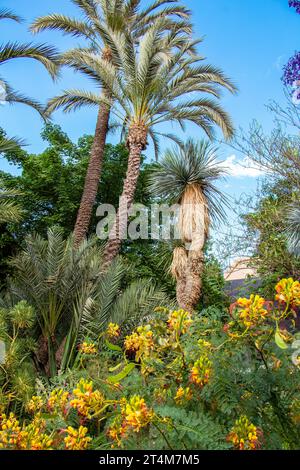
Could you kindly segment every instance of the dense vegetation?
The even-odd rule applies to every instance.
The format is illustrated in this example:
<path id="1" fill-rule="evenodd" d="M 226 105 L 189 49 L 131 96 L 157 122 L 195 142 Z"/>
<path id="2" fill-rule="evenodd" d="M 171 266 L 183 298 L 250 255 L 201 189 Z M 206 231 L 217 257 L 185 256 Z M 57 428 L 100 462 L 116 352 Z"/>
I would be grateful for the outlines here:
<path id="1" fill-rule="evenodd" d="M 194 38 L 191 12 L 178 0 L 157 0 L 144 9 L 140 0 L 71 0 L 78 10 L 78 18 L 54 13 L 35 19 L 30 29 L 35 34 L 51 29 L 83 40 L 83 44 L 61 53 L 48 45 L 8 43 L 0 46 L 0 64 L 25 57 L 39 62 L 56 79 L 63 65 L 92 79 L 93 91 L 70 89 L 51 99 L 44 105 L 13 90 L 2 76 L 0 98 L 12 103 L 28 105 L 46 121 L 42 133 L 46 148 L 39 154 L 27 153 L 22 141 L 0 129 L 0 154 L 7 162 L 18 167 L 16 174 L 0 171 L 0 450 L 170 449 L 237 450 L 275 449 L 294 450 L 300 448 L 300 355 L 299 351 L 300 269 L 300 193 L 299 114 L 293 86 L 300 79 L 298 54 L 285 66 L 283 79 L 290 103 L 283 109 L 274 103 L 269 110 L 275 114 L 274 131 L 267 137 L 257 122 L 247 132 L 236 133 L 230 117 L 220 104 L 221 91 L 236 93 L 236 85 L 219 69 L 205 62 L 200 52 L 201 40 Z M 241 216 L 246 229 L 245 245 L 250 241 L 253 264 L 260 284 L 245 297 L 231 299 L 226 293 L 224 275 L 210 243 L 210 228 L 225 220 L 229 202 L 216 183 L 227 173 L 218 158 L 219 148 L 213 144 L 216 128 L 232 144 L 266 171 L 256 205 Z M 125 239 L 128 221 L 124 216 L 135 202 L 149 209 L 152 203 L 177 204 L 178 239 Z M 60 127 L 49 120 L 56 110 L 75 111 L 84 106 L 97 106 L 96 135 L 82 135 L 75 144 Z M 97 208 L 103 202 L 118 209 L 106 241 L 96 238 Z M 186 124 L 193 125 L 205 138 L 181 140 L 177 134 L 166 131 L 170 123 L 187 132 Z M 0 21 L 23 22 L 13 11 L 1 9 Z M 157 161 L 161 138 L 172 140 L 174 145 Z M 120 132 L 120 144 L 107 144 L 109 132 Z M 153 145 L 153 158 L 144 158 L 150 140 Z M 299 13 L 299 2 L 288 2 Z"/>

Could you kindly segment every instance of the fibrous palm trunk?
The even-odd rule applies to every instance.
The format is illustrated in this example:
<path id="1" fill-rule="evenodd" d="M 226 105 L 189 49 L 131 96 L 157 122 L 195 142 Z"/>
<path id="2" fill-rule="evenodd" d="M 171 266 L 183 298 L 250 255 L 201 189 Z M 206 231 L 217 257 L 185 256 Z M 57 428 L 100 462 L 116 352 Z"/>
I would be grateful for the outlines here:
<path id="1" fill-rule="evenodd" d="M 107 133 L 108 132 L 110 113 L 110 107 L 107 103 L 102 103 L 99 108 L 97 119 L 96 128 L 87 171 L 85 181 L 84 188 L 74 230 L 74 243 L 77 247 L 85 238 L 88 231 L 95 202 L 98 190 L 102 167 Z M 103 60 L 110 62 L 111 60 L 111 52 L 109 48 L 104 48 L 102 55 Z M 110 99 L 109 93 L 105 90 L 103 90 L 103 96 L 106 101 Z"/>
<path id="2" fill-rule="evenodd" d="M 108 128 L 110 111 L 109 106 L 102 104 L 99 109 L 93 145 L 91 151 L 90 158 L 86 175 L 85 180 L 84 188 L 75 226 L 74 231 L 74 244 L 77 246 L 83 241 L 87 234 L 98 190 L 99 182 L 102 168 L 105 145 Z"/>
<path id="3" fill-rule="evenodd" d="M 127 143 L 129 150 L 128 166 L 122 194 L 120 200 L 120 204 L 117 215 L 104 251 L 104 267 L 108 267 L 120 251 L 122 241 L 126 235 L 127 229 L 128 212 L 134 200 L 134 197 L 140 172 L 141 153 L 146 148 L 147 140 L 147 130 L 145 126 L 141 124 L 132 124 L 129 129 Z"/>

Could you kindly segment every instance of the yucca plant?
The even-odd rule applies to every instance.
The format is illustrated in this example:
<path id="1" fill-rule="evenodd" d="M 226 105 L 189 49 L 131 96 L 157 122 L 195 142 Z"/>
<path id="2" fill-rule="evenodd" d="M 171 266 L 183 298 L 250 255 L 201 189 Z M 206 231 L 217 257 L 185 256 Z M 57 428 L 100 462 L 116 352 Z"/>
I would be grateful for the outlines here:
<path id="1" fill-rule="evenodd" d="M 49 230 L 47 241 L 38 235 L 32 235 L 26 238 L 23 251 L 11 261 L 15 273 L 9 284 L 8 292 L 11 306 L 24 299 L 33 308 L 36 316 L 36 338 L 38 342 L 36 361 L 48 375 L 54 376 L 59 368 L 63 370 L 72 366 L 76 353 L 78 344 L 86 337 L 96 341 L 109 320 L 121 323 L 149 315 L 155 306 L 168 303 L 166 293 L 156 288 L 151 280 L 139 280 L 125 288 L 122 288 L 127 267 L 121 259 L 116 259 L 107 271 L 101 274 L 102 258 L 102 250 L 94 240 L 84 241 L 78 248 L 74 248 L 73 236 L 64 241 L 61 229 L 55 227 Z"/>
<path id="2" fill-rule="evenodd" d="M 289 208 L 287 216 L 287 228 L 286 232 L 288 241 L 288 245 L 290 252 L 297 256 L 300 256 L 300 209 L 299 205 L 294 204 Z"/>
<path id="3" fill-rule="evenodd" d="M 91 151 L 82 198 L 74 230 L 75 243 L 80 243 L 87 234 L 100 180 L 103 159 L 105 142 L 109 127 L 112 94 L 110 89 L 93 71 L 94 60 L 100 60 L 108 66 L 113 58 L 107 39 L 106 31 L 109 30 L 114 33 L 127 31 L 136 42 L 158 18 L 163 19 L 161 26 L 162 31 L 166 30 L 169 34 L 191 32 L 191 27 L 189 23 L 189 11 L 183 6 L 178 4 L 178 0 L 155 0 L 146 8 L 141 8 L 141 0 L 71 0 L 79 8 L 83 18 L 78 19 L 55 13 L 37 18 L 30 29 L 35 33 L 48 29 L 62 31 L 63 33 L 86 39 L 87 47 L 76 48 L 68 51 L 61 56 L 61 63 L 85 74 L 85 75 L 93 80 L 100 90 L 98 103 L 99 107 L 93 145 Z M 61 107 L 66 111 L 79 108 L 80 104 L 73 106 L 73 92 L 66 91 L 60 96 L 54 98 L 49 102 L 48 112 L 52 112 Z M 117 68 L 118 63 L 114 63 Z"/>
<path id="4" fill-rule="evenodd" d="M 149 184 L 149 190 L 152 195 L 164 198 L 171 203 L 179 203 L 179 215 L 178 219 L 179 229 L 182 245 L 174 247 L 171 272 L 177 283 L 177 300 L 180 307 L 190 310 L 194 308 L 200 300 L 204 259 L 203 249 L 208 236 L 211 221 L 219 222 L 224 220 L 226 214 L 224 204 L 228 204 L 226 197 L 214 183 L 226 174 L 226 170 L 217 159 L 217 149 L 204 139 L 198 142 L 189 139 L 182 148 L 175 148 L 171 150 L 167 150 L 163 160 L 152 172 Z"/>
<path id="5" fill-rule="evenodd" d="M 38 61 L 44 66 L 53 79 L 57 76 L 58 70 L 58 54 L 55 48 L 45 44 L 34 44 L 30 43 L 22 44 L 15 42 L 9 42 L 0 46 L 0 65 L 17 58 L 29 58 Z M 5 101 L 10 104 L 19 103 L 27 105 L 35 109 L 44 119 L 44 107 L 37 101 L 17 92 L 6 82 L 4 78 L 0 76 L 0 82 L 5 92 Z M 0 9 L 0 20 L 9 19 L 20 23 L 23 19 L 10 10 L 4 9 Z"/>

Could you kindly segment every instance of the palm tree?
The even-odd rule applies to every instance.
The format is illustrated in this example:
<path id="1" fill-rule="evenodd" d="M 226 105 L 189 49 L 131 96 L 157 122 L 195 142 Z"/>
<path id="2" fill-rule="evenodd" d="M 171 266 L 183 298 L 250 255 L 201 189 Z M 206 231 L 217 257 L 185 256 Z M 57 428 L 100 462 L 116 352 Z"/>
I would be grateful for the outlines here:
<path id="1" fill-rule="evenodd" d="M 141 0 L 72 0 L 73 3 L 79 7 L 84 19 L 71 18 L 60 14 L 52 14 L 36 19 L 31 28 L 34 33 L 48 29 L 59 30 L 66 34 L 70 34 L 76 37 L 83 37 L 88 41 L 89 47 L 73 49 L 62 55 L 61 59 L 62 63 L 69 66 L 93 79 L 102 90 L 102 99 L 98 101 L 99 106 L 95 133 L 80 206 L 78 213 L 74 231 L 75 243 L 79 244 L 87 234 L 100 180 L 106 138 L 108 131 L 112 96 L 110 90 L 94 73 L 90 64 L 96 56 L 108 65 L 113 59 L 110 48 L 106 40 L 106 30 L 110 28 L 111 32 L 129 31 L 135 41 L 159 18 L 164 18 L 163 28 L 168 31 L 172 31 L 175 24 L 178 31 L 190 33 L 191 27 L 188 21 L 189 11 L 184 7 L 178 4 L 178 0 L 155 0 L 146 9 L 141 9 Z M 50 102 L 49 112 L 62 107 L 66 110 L 77 108 L 72 105 L 72 96 L 67 92 Z"/>
<path id="2" fill-rule="evenodd" d="M 58 56 L 57 52 L 54 48 L 44 44 L 38 44 L 34 45 L 30 43 L 22 44 L 15 42 L 10 42 L 0 46 L 0 66 L 13 59 L 22 58 L 30 58 L 36 60 L 42 64 L 54 79 L 57 75 L 58 71 Z M 0 75 L 0 82 L 5 101 L 12 104 L 17 103 L 28 105 L 38 111 L 43 118 L 45 117 L 43 106 L 35 100 L 27 97 L 13 90 L 9 84 Z M 0 9 L 0 20 L 9 19 L 20 23 L 22 19 L 10 10 L 4 9 Z"/>
<path id="3" fill-rule="evenodd" d="M 204 259 L 203 248 L 208 236 L 211 221 L 221 221 L 225 219 L 224 204 L 227 204 L 226 198 L 215 185 L 215 181 L 225 175 L 225 170 L 216 159 L 217 150 L 206 140 L 195 142 L 189 139 L 182 148 L 176 148 L 167 151 L 163 160 L 152 173 L 149 186 L 152 195 L 165 198 L 172 203 L 178 203 L 180 207 L 178 223 L 182 246 L 177 246 L 173 252 L 173 260 L 171 268 L 171 272 L 177 283 L 177 301 L 181 308 L 192 310 L 196 306 L 200 299 L 202 284 L 201 280 Z"/>
<path id="4" fill-rule="evenodd" d="M 35 334 L 38 344 L 35 360 L 41 370 L 52 376 L 56 375 L 58 366 L 62 371 L 72 366 L 78 346 L 86 336 L 93 341 L 97 341 L 101 332 L 105 329 L 109 321 L 117 322 L 124 327 L 130 321 L 137 321 L 147 315 L 151 314 L 157 305 L 170 305 L 167 295 L 162 290 L 156 287 L 151 279 L 140 279 L 124 288 L 124 278 L 128 268 L 121 259 L 116 259 L 105 274 L 101 274 L 102 256 L 103 251 L 94 240 L 85 241 L 75 249 L 73 236 L 64 241 L 61 229 L 55 227 L 49 230 L 47 241 L 38 235 L 30 235 L 25 240 L 23 251 L 12 260 L 14 275 L 10 282 L 7 295 L 0 303 L 0 307 L 11 307 L 24 300 L 34 309 L 36 317 Z"/>
<path id="5" fill-rule="evenodd" d="M 288 240 L 288 245 L 290 252 L 297 256 L 300 256 L 300 208 L 299 204 L 293 204 L 289 209 L 287 219 L 288 226 L 286 231 Z"/>
<path id="6" fill-rule="evenodd" d="M 157 124 L 177 122 L 183 129 L 186 122 L 193 122 L 211 138 L 214 134 L 214 125 L 220 126 L 226 139 L 233 135 L 233 126 L 228 115 L 215 100 L 202 96 L 204 92 L 219 98 L 219 88 L 223 87 L 235 93 L 235 87 L 221 71 L 211 66 L 199 63 L 204 58 L 194 55 L 187 56 L 186 52 L 195 47 L 199 41 L 186 41 L 186 45 L 172 54 L 165 54 L 166 46 L 162 48 L 160 19 L 156 21 L 141 38 L 138 49 L 131 34 L 106 31 L 106 42 L 110 48 L 113 62 L 109 63 L 95 56 L 89 65 L 91 73 L 100 80 L 114 99 L 113 103 L 94 93 L 81 90 L 70 90 L 65 92 L 64 97 L 60 99 L 59 105 L 65 104 L 65 112 L 86 105 L 98 105 L 105 103 L 112 106 L 111 110 L 127 128 L 127 144 L 129 151 L 128 169 L 124 183 L 121 205 L 104 254 L 105 265 L 109 264 L 119 252 L 122 239 L 126 232 L 126 219 L 124 215 L 132 204 L 140 169 L 141 152 L 146 149 L 148 137 L 152 138 L 157 149 L 159 134 L 155 129 Z M 57 99 L 49 103 L 50 110 L 57 107 Z M 175 135 L 164 135 L 179 142 Z"/>

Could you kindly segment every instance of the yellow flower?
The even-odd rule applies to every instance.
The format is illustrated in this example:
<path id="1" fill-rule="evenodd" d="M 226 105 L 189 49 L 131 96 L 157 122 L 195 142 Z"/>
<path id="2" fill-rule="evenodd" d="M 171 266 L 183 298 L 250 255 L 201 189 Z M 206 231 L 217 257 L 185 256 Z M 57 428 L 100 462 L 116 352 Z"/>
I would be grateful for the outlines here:
<path id="1" fill-rule="evenodd" d="M 238 319 L 246 328 L 250 328 L 256 326 L 264 321 L 269 314 L 268 310 L 264 308 L 266 301 L 265 299 L 257 295 L 252 294 L 249 299 L 245 298 L 241 298 L 237 300 L 236 305 L 238 308 Z"/>
<path id="2" fill-rule="evenodd" d="M 137 395 L 134 395 L 128 400 L 124 398 L 121 401 L 121 411 L 123 419 L 123 427 L 132 427 L 135 432 L 139 432 L 141 428 L 147 426 L 151 421 L 154 415 L 153 411 L 148 408 L 146 404 L 144 399 Z"/>
<path id="3" fill-rule="evenodd" d="M 261 443 L 260 438 L 262 438 L 263 433 L 262 433 L 261 429 L 252 424 L 246 416 L 241 416 L 235 423 L 233 427 L 227 437 L 227 441 L 232 443 L 236 449 L 241 450 L 254 450 L 260 447 Z"/>
<path id="4" fill-rule="evenodd" d="M 106 331 L 106 335 L 111 339 L 114 339 L 119 337 L 121 333 L 119 325 L 114 323 L 109 323 Z"/>
<path id="5" fill-rule="evenodd" d="M 275 299 L 281 303 L 290 304 L 295 307 L 300 306 L 300 281 L 295 281 L 291 278 L 286 279 L 284 278 L 276 285 L 275 289 L 277 294 L 276 293 Z"/>
<path id="6" fill-rule="evenodd" d="M 100 412 L 102 410 L 105 400 L 105 398 L 102 393 L 98 390 L 93 391 L 93 385 L 92 381 L 89 382 L 83 379 L 81 379 L 77 386 L 73 391 L 73 395 L 75 398 L 70 401 L 70 406 L 78 411 L 79 415 L 89 419 L 95 414 Z"/>
<path id="7" fill-rule="evenodd" d="M 64 440 L 66 449 L 69 450 L 83 450 L 87 449 L 89 444 L 92 440 L 91 437 L 86 436 L 88 431 L 87 427 L 80 426 L 79 429 L 74 429 L 74 428 L 70 426 L 66 429 L 67 435 Z"/>
<path id="8" fill-rule="evenodd" d="M 50 412 L 58 413 L 63 412 L 61 413 L 66 414 L 69 395 L 69 392 L 62 389 L 54 389 L 50 394 L 50 396 L 47 403 L 47 406 Z"/>
<path id="9" fill-rule="evenodd" d="M 135 361 L 139 361 L 143 356 L 148 356 L 153 348 L 154 348 L 153 335 L 149 325 L 145 326 L 141 326 L 136 329 L 136 332 L 132 333 L 130 336 L 126 336 L 124 343 L 124 347 L 126 352 L 134 355 Z"/>
<path id="10" fill-rule="evenodd" d="M 212 363 L 209 359 L 207 355 L 202 355 L 200 359 L 195 362 L 191 370 L 190 381 L 196 385 L 202 387 L 209 382 L 209 380 L 212 374 Z"/>
<path id="11" fill-rule="evenodd" d="M 4 414 L 0 416 L 0 448 L 10 448 L 16 446 L 18 441 L 19 435 L 21 428 L 19 422 L 14 414 L 15 413 L 10 413 L 8 417 Z"/>
<path id="12" fill-rule="evenodd" d="M 190 313 L 181 309 L 182 310 L 175 311 L 171 311 L 168 318 L 167 322 L 170 329 L 182 334 L 186 333 L 189 327 L 193 322 Z"/>
<path id="13" fill-rule="evenodd" d="M 42 397 L 38 396 L 33 396 L 26 406 L 27 411 L 33 414 L 39 412 L 42 408 L 44 403 Z"/>
<path id="14" fill-rule="evenodd" d="M 97 353 L 97 349 L 95 344 L 93 343 L 83 342 L 79 347 L 80 350 L 83 354 L 88 355 L 96 355 Z"/>
<path id="15" fill-rule="evenodd" d="M 184 387 L 179 387 L 174 398 L 176 404 L 181 405 L 185 403 L 187 401 L 191 400 L 192 396 L 192 392 L 190 388 L 191 387 L 182 388 Z"/>

